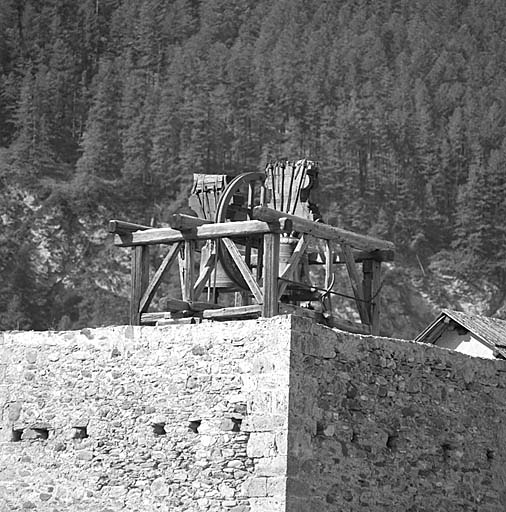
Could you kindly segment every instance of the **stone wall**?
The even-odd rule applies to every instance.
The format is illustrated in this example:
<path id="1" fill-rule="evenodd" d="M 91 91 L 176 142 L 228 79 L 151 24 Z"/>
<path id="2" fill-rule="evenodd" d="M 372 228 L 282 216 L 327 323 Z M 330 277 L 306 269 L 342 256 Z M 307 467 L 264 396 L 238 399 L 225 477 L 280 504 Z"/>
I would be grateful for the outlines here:
<path id="1" fill-rule="evenodd" d="M 0 334 L 0 510 L 77 511 L 157 510 L 255 512 L 284 510 L 285 492 L 290 321 L 287 317 L 274 320 L 162 327 L 122 327 L 55 333 L 20 332 Z"/>
<path id="2" fill-rule="evenodd" d="M 478 511 L 506 511 L 506 362 L 480 359 L 423 344 L 353 335 L 334 331 L 293 318 L 288 458 L 288 511 L 293 512 L 400 511 Z"/>
<path id="3" fill-rule="evenodd" d="M 162 327 L 118 327 L 58 333 L 0 333 L 0 511 L 23 510 L 52 511 L 205 511 L 257 512 L 438 511 L 506 511 L 506 362 L 479 359 L 424 344 L 346 334 L 294 316 L 270 319 Z"/>

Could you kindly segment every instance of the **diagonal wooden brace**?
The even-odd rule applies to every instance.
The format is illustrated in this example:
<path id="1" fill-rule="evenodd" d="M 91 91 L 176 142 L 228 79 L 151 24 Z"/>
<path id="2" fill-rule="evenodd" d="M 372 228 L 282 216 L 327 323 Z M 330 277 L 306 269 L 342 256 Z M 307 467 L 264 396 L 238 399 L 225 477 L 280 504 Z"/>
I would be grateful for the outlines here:
<path id="1" fill-rule="evenodd" d="M 262 304 L 264 299 L 263 293 L 260 288 L 246 263 L 243 258 L 237 247 L 234 243 L 230 238 L 223 238 L 221 241 L 233 259 L 238 268 L 245 280 L 248 286 L 256 300 L 258 304 Z"/>

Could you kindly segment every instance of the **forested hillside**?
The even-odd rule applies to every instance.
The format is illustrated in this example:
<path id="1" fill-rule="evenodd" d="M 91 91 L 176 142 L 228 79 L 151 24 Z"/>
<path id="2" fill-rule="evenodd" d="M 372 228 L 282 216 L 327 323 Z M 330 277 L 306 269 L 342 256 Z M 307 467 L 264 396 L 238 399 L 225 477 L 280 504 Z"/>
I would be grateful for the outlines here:
<path id="1" fill-rule="evenodd" d="M 104 227 L 108 218 L 123 218 L 156 225 L 185 203 L 192 172 L 235 173 L 261 168 L 270 157 L 310 158 L 321 162 L 321 208 L 330 223 L 395 241 L 398 250 L 397 269 L 387 273 L 387 282 L 405 288 L 415 286 L 436 305 L 447 300 L 441 290 L 456 280 L 479 296 L 481 311 L 502 316 L 506 293 L 506 2 L 500 0 L 76 0 L 0 0 L 0 329 L 74 327 L 126 321 L 127 252 L 112 247 Z M 396 334 L 410 331 L 399 325 L 388 330 Z M 391 291 L 401 302 L 409 299 Z"/>

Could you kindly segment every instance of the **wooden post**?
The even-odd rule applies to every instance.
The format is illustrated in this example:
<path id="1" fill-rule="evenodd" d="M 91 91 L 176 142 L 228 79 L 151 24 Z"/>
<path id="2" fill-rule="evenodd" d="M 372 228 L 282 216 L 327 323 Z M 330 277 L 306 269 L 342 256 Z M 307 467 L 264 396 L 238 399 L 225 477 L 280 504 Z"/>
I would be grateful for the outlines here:
<path id="1" fill-rule="evenodd" d="M 326 240 L 325 243 L 325 288 L 327 289 L 328 293 L 332 287 L 334 283 L 333 264 L 333 250 L 330 241 Z M 326 297 L 328 310 L 331 314 L 332 310 L 332 303 L 331 294 L 329 292 Z"/>
<path id="2" fill-rule="evenodd" d="M 140 306 L 142 298 L 148 286 L 149 280 L 149 247 L 144 245 L 134 246 L 132 250 L 131 277 L 130 313 L 130 325 L 140 325 L 141 321 L 141 317 Z"/>
<path id="3" fill-rule="evenodd" d="M 380 327 L 380 296 L 379 292 L 381 284 L 381 261 L 369 260 L 363 260 L 363 286 L 364 298 L 367 302 L 367 307 L 369 315 L 371 330 L 371 334 L 375 335 L 379 335 Z"/>
<path id="4" fill-rule="evenodd" d="M 182 254 L 179 258 L 181 283 L 182 299 L 185 301 L 193 301 L 194 297 L 195 266 L 195 246 L 196 244 L 194 240 L 185 240 Z"/>
<path id="5" fill-rule="evenodd" d="M 356 266 L 351 248 L 348 244 L 341 243 L 342 253 L 344 257 L 354 296 L 355 296 L 357 308 L 362 322 L 363 324 L 370 325 L 370 317 L 364 297 L 363 292 L 363 284 L 360 280 L 359 274 Z"/>
<path id="6" fill-rule="evenodd" d="M 280 233 L 269 233 L 264 235 L 264 253 L 263 296 L 263 301 L 262 316 L 267 317 L 277 316 L 278 312 L 278 287 L 279 267 Z"/>
<path id="7" fill-rule="evenodd" d="M 372 283 L 371 290 L 372 296 L 371 309 L 371 313 L 370 317 L 371 321 L 371 334 L 376 335 L 380 335 L 380 299 L 381 277 L 381 262 L 373 260 L 372 262 Z"/>

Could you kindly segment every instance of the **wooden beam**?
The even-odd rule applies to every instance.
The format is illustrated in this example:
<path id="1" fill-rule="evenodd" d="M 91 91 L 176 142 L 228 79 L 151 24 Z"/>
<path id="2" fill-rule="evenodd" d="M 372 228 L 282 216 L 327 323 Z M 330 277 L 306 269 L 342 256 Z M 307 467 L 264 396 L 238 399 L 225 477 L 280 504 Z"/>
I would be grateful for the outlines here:
<path id="1" fill-rule="evenodd" d="M 353 250 L 353 258 L 356 263 L 361 263 L 370 260 L 385 262 L 394 261 L 395 255 L 393 251 L 374 251 L 370 252 L 357 250 Z M 307 252 L 311 257 L 309 263 L 312 264 L 324 264 L 325 262 L 318 251 L 321 250 L 320 244 L 314 240 L 309 243 Z M 335 241 L 330 241 L 333 251 L 333 264 L 345 264 L 344 257 L 341 253 L 340 243 Z"/>
<path id="2" fill-rule="evenodd" d="M 179 253 L 179 260 L 181 283 L 182 299 L 185 301 L 192 301 L 194 298 L 195 266 L 195 254 L 196 242 L 193 240 L 186 240 L 184 243 L 183 254 Z"/>
<path id="3" fill-rule="evenodd" d="M 110 233 L 119 234 L 128 234 L 139 230 L 143 230 L 152 229 L 150 226 L 142 225 L 119 220 L 110 220 L 109 222 L 108 229 Z"/>
<path id="4" fill-rule="evenodd" d="M 395 257 L 395 252 L 392 250 L 376 250 L 371 252 L 363 251 L 353 251 L 354 258 L 357 263 L 369 260 L 372 260 L 380 262 L 387 262 L 394 261 Z"/>
<path id="5" fill-rule="evenodd" d="M 281 279 L 290 280 L 294 272 L 297 268 L 300 261 L 308 245 L 310 237 L 309 235 L 302 234 L 292 254 L 289 259 L 286 267 L 280 276 Z M 278 291 L 278 299 L 281 298 L 289 284 L 289 283 L 280 280 Z"/>
<path id="6" fill-rule="evenodd" d="M 333 315 L 323 314 L 321 312 L 290 304 L 281 303 L 279 306 L 279 314 L 290 314 L 311 319 L 321 324 L 334 328 L 349 332 L 360 334 L 370 334 L 370 330 L 368 325 L 358 324 L 342 318 L 337 317 Z"/>
<path id="7" fill-rule="evenodd" d="M 222 320 L 238 318 L 251 318 L 258 317 L 262 310 L 262 306 L 257 304 L 255 305 L 250 305 L 234 307 L 230 307 L 203 311 L 203 319 L 209 319 Z"/>
<path id="8" fill-rule="evenodd" d="M 262 316 L 267 317 L 277 316 L 278 312 L 279 301 L 278 296 L 279 257 L 280 245 L 280 237 L 279 233 L 269 233 L 264 235 L 264 272 L 263 279 L 264 283 Z"/>
<path id="9" fill-rule="evenodd" d="M 132 253 L 131 274 L 130 314 L 130 325 L 140 325 L 141 316 L 140 307 L 141 301 L 149 282 L 149 248 L 145 246 L 133 247 Z"/>
<path id="10" fill-rule="evenodd" d="M 334 284 L 333 261 L 333 250 L 331 242 L 327 240 L 325 244 L 324 252 L 325 256 L 325 289 L 330 290 Z M 332 312 L 332 302 L 330 293 L 327 293 L 325 298 L 327 303 L 326 306 L 329 312 Z"/>
<path id="11" fill-rule="evenodd" d="M 380 292 L 382 283 L 381 282 L 381 261 L 372 261 L 372 278 L 371 295 L 372 293 L 371 302 L 371 313 L 370 318 L 371 330 L 371 334 L 376 335 L 380 335 Z"/>
<path id="12" fill-rule="evenodd" d="M 188 230 L 193 229 L 199 226 L 207 224 L 213 224 L 213 221 L 206 219 L 201 218 L 178 213 L 176 213 L 170 216 L 168 221 L 170 228 L 180 231 Z"/>
<path id="13" fill-rule="evenodd" d="M 171 298 L 165 298 L 163 302 L 163 307 L 171 312 L 188 311 L 196 312 L 200 312 L 207 309 L 217 309 L 222 308 L 222 306 L 205 301 L 188 301 Z"/>
<path id="14" fill-rule="evenodd" d="M 216 249 L 215 242 L 211 241 L 207 243 L 213 244 L 212 249 L 206 246 L 206 250 L 201 252 L 202 256 L 206 258 L 201 268 L 200 273 L 195 283 L 194 288 L 194 298 L 197 299 L 200 295 L 205 287 L 215 267 L 216 255 Z"/>
<path id="15" fill-rule="evenodd" d="M 366 260 L 362 262 L 362 275 L 363 273 L 362 284 L 363 294 L 367 309 L 368 310 L 369 318 L 372 318 L 372 305 L 371 301 L 372 293 L 372 260 Z"/>
<path id="16" fill-rule="evenodd" d="M 282 212 L 263 206 L 258 206 L 253 209 L 253 218 L 261 221 L 270 222 L 284 217 L 293 221 L 293 231 L 311 234 L 318 238 L 330 240 L 335 240 L 350 245 L 355 248 L 364 250 L 369 252 L 377 250 L 381 250 L 394 251 L 394 244 L 391 242 L 356 233 L 332 226 L 322 223 L 315 222 Z"/>
<path id="17" fill-rule="evenodd" d="M 370 324 L 370 320 L 363 293 L 362 283 L 359 277 L 359 274 L 353 258 L 353 254 L 350 246 L 344 243 L 341 244 L 342 251 L 345 261 L 354 295 L 356 299 L 357 308 L 362 322 L 364 324 Z"/>
<path id="18" fill-rule="evenodd" d="M 158 288 L 163 278 L 169 270 L 176 258 L 181 245 L 181 243 L 177 243 L 172 245 L 169 250 L 146 289 L 140 302 L 139 310 L 141 314 L 146 312 L 152 299 Z"/>
<path id="19" fill-rule="evenodd" d="M 246 282 L 248 286 L 256 300 L 259 304 L 263 303 L 264 299 L 262 291 L 258 285 L 255 279 L 246 263 L 243 259 L 241 253 L 231 239 L 227 238 L 223 238 L 221 241 L 231 256 L 238 268 Z"/>
<path id="20" fill-rule="evenodd" d="M 283 216 L 279 219 L 275 219 L 271 223 L 255 220 L 207 224 L 197 227 L 189 232 L 183 232 L 169 228 L 154 228 L 143 231 L 139 231 L 125 235 L 117 235 L 114 240 L 115 245 L 125 247 L 139 245 L 150 245 L 177 242 L 190 239 L 197 240 L 202 240 L 226 237 L 242 237 L 254 235 L 260 235 L 273 232 L 291 232 L 293 228 L 291 220 L 283 218 Z"/>

